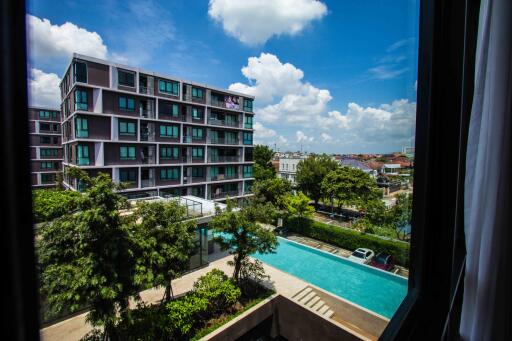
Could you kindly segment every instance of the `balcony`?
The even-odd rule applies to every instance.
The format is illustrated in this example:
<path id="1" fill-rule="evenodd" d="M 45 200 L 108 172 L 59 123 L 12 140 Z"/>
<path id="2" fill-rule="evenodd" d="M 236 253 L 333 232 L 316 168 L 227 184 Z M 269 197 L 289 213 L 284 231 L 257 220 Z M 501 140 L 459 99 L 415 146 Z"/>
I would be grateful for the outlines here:
<path id="1" fill-rule="evenodd" d="M 233 191 L 223 191 L 215 193 L 210 193 L 210 199 L 222 199 L 228 197 L 235 197 L 241 195 L 239 191 L 237 190 Z"/>
<path id="2" fill-rule="evenodd" d="M 183 137 L 183 143 L 205 143 L 205 138 L 203 137 L 197 137 L 186 135 L 184 136 Z"/>
<path id="3" fill-rule="evenodd" d="M 234 110 L 240 110 L 240 105 L 232 102 L 227 102 L 219 100 L 213 97 L 212 97 L 210 103 L 211 106 L 222 108 Z"/>
<path id="4" fill-rule="evenodd" d="M 142 118 L 148 118 L 153 119 L 157 116 L 155 116 L 155 112 L 152 110 L 145 109 L 141 107 L 139 109 L 139 116 Z"/>
<path id="5" fill-rule="evenodd" d="M 210 137 L 208 142 L 211 144 L 220 144 L 235 145 L 239 145 L 240 141 L 241 140 L 235 139 L 228 138 L 230 139 L 224 138 L 216 138 Z"/>
<path id="6" fill-rule="evenodd" d="M 238 156 L 215 156 L 211 155 L 208 159 L 208 162 L 240 162 L 240 157 Z"/>
<path id="7" fill-rule="evenodd" d="M 237 179 L 239 178 L 239 174 L 237 173 L 233 174 L 219 174 L 215 176 L 210 176 L 208 177 L 208 181 L 217 181 L 228 180 Z"/>
<path id="8" fill-rule="evenodd" d="M 237 120 L 233 121 L 231 120 L 219 119 L 210 117 L 208 120 L 208 124 L 212 125 L 221 126 L 232 127 L 236 127 L 236 128 L 240 127 L 240 122 Z"/>
<path id="9" fill-rule="evenodd" d="M 145 179 L 141 180 L 141 187 L 143 188 L 150 187 L 154 187 L 155 185 L 155 179 L 153 178 L 149 178 L 151 179 Z"/>

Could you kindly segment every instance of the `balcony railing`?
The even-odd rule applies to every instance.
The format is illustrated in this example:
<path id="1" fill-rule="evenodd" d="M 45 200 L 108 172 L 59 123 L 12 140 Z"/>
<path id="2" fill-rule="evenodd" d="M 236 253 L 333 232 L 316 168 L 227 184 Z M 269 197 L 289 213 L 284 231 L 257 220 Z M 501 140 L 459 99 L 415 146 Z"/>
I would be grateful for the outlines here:
<path id="1" fill-rule="evenodd" d="M 142 188 L 149 187 L 154 187 L 155 185 L 155 179 L 153 178 L 149 178 L 151 179 L 147 179 L 141 180 L 141 186 Z"/>
<path id="2" fill-rule="evenodd" d="M 153 94 L 153 90 L 150 88 L 146 86 L 139 85 L 139 93 L 144 94 L 154 95 Z"/>
<path id="3" fill-rule="evenodd" d="M 212 106 L 229 109 L 236 110 L 240 110 L 240 106 L 238 104 L 230 103 L 226 103 L 225 101 L 221 101 L 216 99 L 212 97 L 210 103 L 211 101 L 210 105 Z"/>
<path id="4" fill-rule="evenodd" d="M 141 161 L 142 164 L 155 164 L 156 162 L 156 157 L 154 156 L 142 156 Z"/>
<path id="5" fill-rule="evenodd" d="M 211 193 L 210 196 L 211 199 L 217 199 L 226 198 L 227 196 L 232 197 L 239 196 L 240 194 L 241 193 L 237 190 L 233 191 L 224 191 L 216 193 Z"/>
<path id="6" fill-rule="evenodd" d="M 208 161 L 209 162 L 238 162 L 240 161 L 240 157 L 238 156 L 209 156 Z"/>
<path id="7" fill-rule="evenodd" d="M 237 173 L 233 174 L 228 174 L 230 175 L 224 174 L 220 174 L 213 176 L 209 176 L 208 182 L 209 181 L 219 181 L 226 180 L 237 179 L 239 178 L 239 174 Z"/>
<path id="8" fill-rule="evenodd" d="M 141 130 L 140 135 L 141 142 L 142 141 L 146 141 L 153 142 L 155 141 L 155 137 L 156 135 L 155 131 L 143 132 Z"/>
<path id="9" fill-rule="evenodd" d="M 235 139 L 228 138 L 230 139 L 222 138 L 218 138 L 210 137 L 209 139 L 209 143 L 212 144 L 223 144 L 234 145 L 238 145 L 240 141 L 241 140 Z"/>
<path id="10" fill-rule="evenodd" d="M 208 123 L 212 125 L 223 126 L 236 127 L 240 127 L 240 125 L 239 121 L 235 120 L 235 121 L 216 119 L 218 118 L 209 118 L 208 121 Z"/>
<path id="11" fill-rule="evenodd" d="M 155 118 L 155 112 L 152 110 L 148 110 L 141 108 L 139 108 L 139 113 L 140 117 L 147 118 Z"/>
<path id="12" fill-rule="evenodd" d="M 183 143 L 204 143 L 205 139 L 204 137 L 199 137 L 189 136 L 185 135 L 184 137 L 183 135 Z"/>

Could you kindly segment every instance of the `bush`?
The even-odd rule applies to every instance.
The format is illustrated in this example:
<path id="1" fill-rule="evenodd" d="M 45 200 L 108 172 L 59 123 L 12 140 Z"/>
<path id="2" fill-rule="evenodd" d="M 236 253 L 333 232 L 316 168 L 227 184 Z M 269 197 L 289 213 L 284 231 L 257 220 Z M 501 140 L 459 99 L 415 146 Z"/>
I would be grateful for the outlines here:
<path id="1" fill-rule="evenodd" d="M 235 304 L 241 294 L 240 289 L 235 286 L 235 285 L 228 277 L 225 273 L 218 269 L 214 269 L 198 279 L 194 284 L 193 290 L 196 296 L 206 299 L 209 302 L 208 313 L 215 314 L 223 311 Z"/>
<path id="2" fill-rule="evenodd" d="M 78 199 L 81 195 L 80 193 L 68 190 L 44 189 L 38 189 L 33 191 L 33 209 L 34 219 L 36 223 L 47 222 L 55 219 L 76 209 Z"/>
<path id="3" fill-rule="evenodd" d="M 308 219 L 301 219 L 293 217 L 286 220 L 284 226 L 290 231 L 325 242 L 330 243 L 348 250 L 354 250 L 360 247 L 368 248 L 377 253 L 382 252 L 393 255 L 397 264 L 408 267 L 409 263 L 409 244 L 402 242 L 382 239 L 375 236 L 365 234 L 355 231 L 348 230 L 330 225 L 325 224 Z"/>
<path id="4" fill-rule="evenodd" d="M 193 328 L 198 316 L 207 311 L 208 307 L 208 300 L 193 293 L 170 302 L 166 306 L 168 313 L 168 327 L 172 330 L 174 335 L 179 339 L 186 336 Z"/>

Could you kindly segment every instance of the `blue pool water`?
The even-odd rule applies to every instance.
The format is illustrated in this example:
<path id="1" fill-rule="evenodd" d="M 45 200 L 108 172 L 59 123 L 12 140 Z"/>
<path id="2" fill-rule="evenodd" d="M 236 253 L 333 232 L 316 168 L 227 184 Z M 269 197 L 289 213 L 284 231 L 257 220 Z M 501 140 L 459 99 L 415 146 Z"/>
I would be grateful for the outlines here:
<path id="1" fill-rule="evenodd" d="M 255 254 L 254 257 L 274 267 L 306 281 L 336 295 L 388 318 L 391 318 L 404 298 L 407 292 L 407 279 L 390 274 L 362 265 L 350 261 L 279 237 L 279 245 L 275 254 Z"/>

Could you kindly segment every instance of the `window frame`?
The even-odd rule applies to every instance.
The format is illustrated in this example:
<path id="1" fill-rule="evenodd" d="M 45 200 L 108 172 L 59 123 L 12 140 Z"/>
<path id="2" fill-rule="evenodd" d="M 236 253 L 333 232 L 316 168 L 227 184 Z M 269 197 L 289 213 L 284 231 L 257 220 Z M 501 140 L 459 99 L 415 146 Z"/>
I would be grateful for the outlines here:
<path id="1" fill-rule="evenodd" d="M 204 158 L 204 148 L 202 147 L 192 147 L 192 159 L 200 159 Z M 200 153 L 199 154 L 199 149 L 202 152 Z"/>
<path id="2" fill-rule="evenodd" d="M 198 87 L 192 86 L 191 89 L 191 97 L 195 99 L 203 100 L 204 98 L 205 93 L 204 89 Z"/>
<path id="3" fill-rule="evenodd" d="M 125 146 L 121 145 L 123 146 L 119 146 L 119 159 L 123 161 L 132 161 L 137 159 L 136 154 L 136 147 L 134 146 Z M 133 154 L 132 152 L 133 150 Z"/>
<path id="4" fill-rule="evenodd" d="M 118 99 L 118 104 L 119 110 L 129 112 L 134 112 L 135 110 L 135 99 L 134 97 L 126 96 L 119 96 Z M 133 107 L 132 107 L 128 104 L 133 103 Z M 122 102 L 124 102 L 124 105 L 122 105 Z"/>
<path id="5" fill-rule="evenodd" d="M 74 93 L 75 97 L 75 110 L 88 111 L 88 92 L 84 89 L 77 88 Z"/>
<path id="6" fill-rule="evenodd" d="M 120 168 L 119 171 L 119 181 L 122 183 L 132 184 L 137 183 L 138 179 L 137 178 L 137 170 L 133 169 L 126 169 Z M 123 181 L 122 178 L 123 176 L 120 174 L 126 174 L 128 175 L 128 179 Z M 132 173 L 133 175 L 133 181 L 131 178 L 130 180 Z"/>
<path id="7" fill-rule="evenodd" d="M 136 136 L 136 123 L 132 121 L 119 119 L 121 120 L 118 120 L 118 128 L 119 136 Z M 126 128 L 125 131 L 122 131 L 121 126 L 124 124 Z M 133 126 L 133 132 L 131 132 L 129 128 L 131 126 Z"/>
<path id="8" fill-rule="evenodd" d="M 123 69 L 119 69 L 118 67 L 117 71 L 118 81 L 118 85 L 125 87 L 133 88 L 137 87 L 134 85 L 136 84 L 135 80 L 136 76 L 136 74 L 134 71 L 130 71 Z M 121 84 L 121 79 L 120 74 L 122 73 L 126 75 L 130 75 L 133 77 L 132 82 L 133 80 L 133 85 L 127 84 Z M 126 80 L 126 77 L 123 77 L 123 80 Z"/>
<path id="9" fill-rule="evenodd" d="M 160 168 L 160 180 L 165 181 L 176 181 L 180 180 L 180 168 L 178 167 L 162 167 L 164 168 Z"/>
<path id="10" fill-rule="evenodd" d="M 179 158 L 179 147 L 170 147 L 160 146 L 159 155 L 160 159 L 163 160 L 175 160 Z M 168 151 L 169 149 L 172 150 L 172 155 L 169 155 Z M 165 150 L 165 153 L 163 153 L 163 150 Z M 177 153 L 174 153 L 174 151 L 177 151 Z"/>
<path id="11" fill-rule="evenodd" d="M 159 93 L 173 96 L 179 96 L 180 87 L 180 83 L 175 81 L 158 78 L 158 91 Z M 171 84 L 171 88 L 170 92 L 168 89 L 168 85 Z M 164 85 L 163 90 L 162 88 L 162 84 Z"/>
<path id="12" fill-rule="evenodd" d="M 76 164 L 79 165 L 90 165 L 90 160 L 89 145 L 77 144 L 76 149 Z M 82 162 L 82 160 L 84 161 L 86 162 Z"/>
<path id="13" fill-rule="evenodd" d="M 175 139 L 179 138 L 179 126 L 170 124 L 161 124 L 159 130 L 159 136 L 163 138 L 173 138 Z M 169 128 L 171 131 L 170 135 L 169 133 Z"/>
<path id="14" fill-rule="evenodd" d="M 74 60 L 73 65 L 73 83 L 79 82 L 82 83 L 87 83 L 88 81 L 88 67 L 86 62 L 77 60 Z M 80 80 L 76 79 L 78 78 L 77 71 L 78 73 L 77 66 L 78 64 L 83 65 L 84 65 L 85 71 L 85 75 L 84 73 L 85 80 Z"/>
<path id="15" fill-rule="evenodd" d="M 75 138 L 88 138 L 89 136 L 88 122 L 88 118 L 81 116 L 75 116 Z M 85 123 L 85 128 L 84 125 L 84 121 Z"/>

